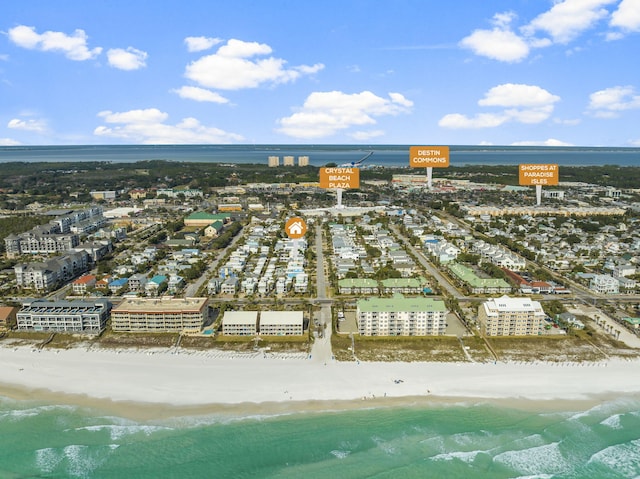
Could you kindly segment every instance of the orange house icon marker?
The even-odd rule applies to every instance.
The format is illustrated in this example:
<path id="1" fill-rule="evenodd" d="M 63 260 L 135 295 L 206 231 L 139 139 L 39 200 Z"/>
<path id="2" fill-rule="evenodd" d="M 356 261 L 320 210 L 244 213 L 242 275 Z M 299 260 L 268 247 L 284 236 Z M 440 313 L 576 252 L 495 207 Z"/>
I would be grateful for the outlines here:
<path id="1" fill-rule="evenodd" d="M 305 222 L 302 218 L 298 217 L 292 217 L 286 222 L 285 227 L 285 232 L 290 239 L 298 239 L 303 238 L 307 231 L 307 226 Z"/>

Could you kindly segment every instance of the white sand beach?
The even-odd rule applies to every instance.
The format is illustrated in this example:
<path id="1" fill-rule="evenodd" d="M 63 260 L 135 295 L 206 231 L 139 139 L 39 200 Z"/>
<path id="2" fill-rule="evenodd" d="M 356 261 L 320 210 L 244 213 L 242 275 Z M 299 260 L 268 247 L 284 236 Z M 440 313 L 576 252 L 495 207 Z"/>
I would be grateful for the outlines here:
<path id="1" fill-rule="evenodd" d="M 601 396 L 633 395 L 640 394 L 640 383 L 637 379 L 640 361 L 616 359 L 595 363 L 436 363 L 352 362 L 321 361 L 298 355 L 264 355 L 260 353 L 245 355 L 208 351 L 204 352 L 161 350 L 112 350 L 75 348 L 66 350 L 38 349 L 20 346 L 0 348 L 0 394 L 9 390 L 30 391 L 28 397 L 36 399 L 44 394 L 62 394 L 94 400 L 135 403 L 148 406 L 199 407 L 218 405 L 250 405 L 310 402 L 363 401 L 374 400 L 377 404 L 397 398 L 424 398 L 431 401 L 441 398 L 457 399 L 564 400 L 586 400 Z"/>

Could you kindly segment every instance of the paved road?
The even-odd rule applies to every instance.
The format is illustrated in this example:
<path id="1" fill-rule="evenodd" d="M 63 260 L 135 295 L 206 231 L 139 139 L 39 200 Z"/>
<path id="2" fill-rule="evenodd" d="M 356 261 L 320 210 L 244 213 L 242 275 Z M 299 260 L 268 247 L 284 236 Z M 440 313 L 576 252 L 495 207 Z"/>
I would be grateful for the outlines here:
<path id="1" fill-rule="evenodd" d="M 601 330 L 613 337 L 621 341 L 630 347 L 635 348 L 640 348 L 640 338 L 626 329 L 624 326 L 618 323 L 601 310 L 595 307 L 580 305 L 577 304 L 575 308 L 568 308 L 569 311 L 574 314 L 587 316 L 595 322 Z"/>
<path id="2" fill-rule="evenodd" d="M 195 281 L 187 285 L 185 289 L 184 296 L 188 298 L 196 295 L 200 288 L 209 278 L 211 274 L 218 266 L 220 258 L 224 257 L 226 253 L 230 248 L 234 248 L 236 243 L 244 234 L 244 227 L 243 230 L 239 231 L 225 249 L 216 252 L 217 258 L 211 262 L 203 274 Z"/>
<path id="3" fill-rule="evenodd" d="M 331 360 L 333 356 L 331 345 L 332 324 L 331 303 L 327 302 L 323 302 L 317 317 L 319 324 L 324 328 L 322 338 L 316 338 L 312 346 L 311 353 L 311 360 L 319 362 L 326 362 Z M 322 231 L 321 222 L 316 223 L 316 239 L 315 244 L 317 265 L 316 278 L 316 286 L 317 295 L 316 300 L 327 300 L 326 280 L 322 239 Z"/>
<path id="4" fill-rule="evenodd" d="M 427 270 L 450 295 L 459 300 L 465 299 L 465 296 L 456 289 L 440 272 L 437 268 L 426 259 L 424 255 L 413 246 L 404 236 L 395 225 L 390 225 L 391 228 L 396 235 L 404 244 L 415 256 L 423 267 Z"/>

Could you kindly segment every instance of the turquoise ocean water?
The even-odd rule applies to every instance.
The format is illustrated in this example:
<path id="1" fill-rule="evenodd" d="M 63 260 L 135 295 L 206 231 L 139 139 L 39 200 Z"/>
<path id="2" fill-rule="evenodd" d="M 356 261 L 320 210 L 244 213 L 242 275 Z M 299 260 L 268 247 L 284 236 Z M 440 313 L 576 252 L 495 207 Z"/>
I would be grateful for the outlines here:
<path id="1" fill-rule="evenodd" d="M 488 404 L 470 404 L 352 410 L 339 412 L 294 413 L 289 415 L 236 418 L 214 415 L 141 422 L 104 415 L 92 410 L 68 406 L 40 405 L 29 402 L 1 399 L 0 404 L 0 478 L 302 478 L 306 479 L 379 478 L 463 478 L 467 479 L 640 478 L 640 399 L 617 399 L 586 410 L 546 411 L 516 410 Z"/>

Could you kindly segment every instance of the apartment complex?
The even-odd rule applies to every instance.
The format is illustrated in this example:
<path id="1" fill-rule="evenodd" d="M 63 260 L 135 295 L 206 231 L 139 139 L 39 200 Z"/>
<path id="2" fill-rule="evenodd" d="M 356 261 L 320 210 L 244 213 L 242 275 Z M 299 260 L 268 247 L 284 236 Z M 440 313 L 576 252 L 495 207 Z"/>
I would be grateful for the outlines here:
<path id="1" fill-rule="evenodd" d="M 73 233 L 61 234 L 57 233 L 53 225 L 45 225 L 34 229 L 20 235 L 10 235 L 4 239 L 8 258 L 16 257 L 22 254 L 53 254 L 63 252 L 71 249 L 79 245 L 79 236 Z"/>
<path id="2" fill-rule="evenodd" d="M 446 319 L 447 309 L 443 301 L 420 297 L 408 298 L 397 295 L 392 298 L 371 298 L 358 301 L 356 314 L 359 333 L 364 336 L 416 336 L 439 335 L 444 334 L 446 327 Z"/>
<path id="3" fill-rule="evenodd" d="M 499 298 L 494 298 L 485 302 L 479 307 L 478 318 L 481 324 L 481 331 L 484 335 L 491 336 L 518 336 L 537 335 L 541 333 L 543 329 L 543 325 L 546 315 L 541 305 L 538 301 L 533 301 L 529 298 L 513 298 L 506 295 Z"/>
<path id="4" fill-rule="evenodd" d="M 304 331 L 304 320 L 302 311 L 231 311 L 225 312 L 222 322 L 222 334 L 228 335 L 252 336 L 257 334 L 275 336 L 287 336 L 302 335 Z"/>
<path id="5" fill-rule="evenodd" d="M 106 299 L 97 299 L 93 301 L 50 301 L 42 299 L 37 299 L 24 302 L 17 314 L 17 325 L 19 331 L 44 331 L 98 334 L 105 329 L 111 305 Z"/>
<path id="6" fill-rule="evenodd" d="M 302 335 L 304 330 L 303 311 L 262 311 L 260 315 L 259 327 L 261 335 L 286 336 Z"/>
<path id="7" fill-rule="evenodd" d="M 111 324 L 113 331 L 126 332 L 172 332 L 199 333 L 204 323 L 208 318 L 208 298 L 156 298 L 152 299 L 128 298 L 111 311 Z"/>
<path id="8" fill-rule="evenodd" d="M 222 320 L 222 334 L 225 335 L 252 336 L 256 335 L 257 331 L 258 317 L 258 311 L 229 311 L 224 313 L 224 316 Z"/>
<path id="9" fill-rule="evenodd" d="M 56 257 L 43 262 L 19 263 L 14 266 L 14 271 L 16 278 L 16 283 L 18 287 L 33 289 L 39 291 L 51 291 L 61 284 L 65 282 L 69 281 L 87 271 L 89 263 L 89 257 L 85 251 L 79 252 L 70 252 L 62 256 Z"/>
<path id="10" fill-rule="evenodd" d="M 8 235 L 5 239 L 5 248 L 7 257 L 13 258 L 23 254 L 54 254 L 69 250 L 79 245 L 79 238 L 78 234 L 96 230 L 105 224 L 102 207 L 94 206 L 83 210 L 73 211 L 69 210 L 60 211 L 60 215 L 46 224 L 35 227 L 29 231 L 16 235 Z"/>

